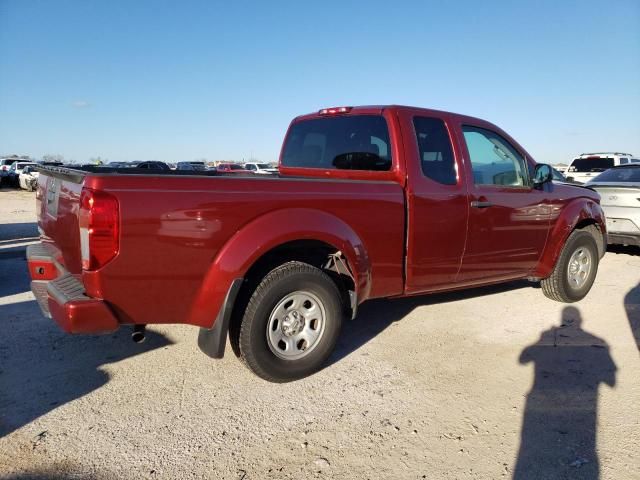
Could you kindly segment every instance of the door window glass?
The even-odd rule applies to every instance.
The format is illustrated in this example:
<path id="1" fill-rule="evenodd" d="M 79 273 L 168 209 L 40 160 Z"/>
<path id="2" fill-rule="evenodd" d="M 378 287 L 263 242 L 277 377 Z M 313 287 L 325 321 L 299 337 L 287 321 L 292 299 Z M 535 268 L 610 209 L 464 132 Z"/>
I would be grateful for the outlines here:
<path id="1" fill-rule="evenodd" d="M 501 136 L 491 131 L 477 127 L 463 126 L 463 131 L 470 157 L 475 185 L 493 185 L 518 187 L 523 186 L 528 186 L 528 171 L 526 167 L 524 158 Z"/>
<path id="2" fill-rule="evenodd" d="M 424 117 L 415 117 L 413 122 L 417 140 L 420 162 L 423 173 L 425 176 L 439 183 L 446 185 L 455 185 L 457 182 L 457 175 L 454 157 L 452 148 L 448 133 L 444 123 L 441 119 Z"/>

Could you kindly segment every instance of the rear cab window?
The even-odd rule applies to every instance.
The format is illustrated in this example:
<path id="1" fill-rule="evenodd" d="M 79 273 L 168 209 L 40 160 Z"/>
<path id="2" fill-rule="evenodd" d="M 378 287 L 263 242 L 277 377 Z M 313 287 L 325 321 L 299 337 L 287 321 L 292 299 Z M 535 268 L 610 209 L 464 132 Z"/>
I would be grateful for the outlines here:
<path id="1" fill-rule="evenodd" d="M 392 154 L 388 127 L 385 119 L 382 115 L 354 114 L 353 115 L 335 116 L 302 120 L 292 124 L 283 148 L 281 164 L 285 167 L 306 168 L 328 170 L 388 171 L 392 168 Z"/>

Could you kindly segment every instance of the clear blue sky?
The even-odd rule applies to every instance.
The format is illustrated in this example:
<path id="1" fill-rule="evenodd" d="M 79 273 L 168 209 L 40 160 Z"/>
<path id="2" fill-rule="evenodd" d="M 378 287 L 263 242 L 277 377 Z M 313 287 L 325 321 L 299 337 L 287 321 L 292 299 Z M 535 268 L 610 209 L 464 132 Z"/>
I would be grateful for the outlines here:
<path id="1" fill-rule="evenodd" d="M 253 156 L 264 161 L 276 160 L 284 132 L 292 116 L 328 106 L 396 103 L 430 107 L 478 116 L 500 125 L 523 144 L 538 161 L 557 163 L 584 151 L 615 150 L 640 154 L 640 0 L 507 2 L 451 1 L 316 2 L 294 1 L 62 1 L 0 0 L 0 154 L 60 154 L 80 162 L 97 155 L 110 160 L 154 159 L 172 161 L 202 158 L 239 160 Z"/>

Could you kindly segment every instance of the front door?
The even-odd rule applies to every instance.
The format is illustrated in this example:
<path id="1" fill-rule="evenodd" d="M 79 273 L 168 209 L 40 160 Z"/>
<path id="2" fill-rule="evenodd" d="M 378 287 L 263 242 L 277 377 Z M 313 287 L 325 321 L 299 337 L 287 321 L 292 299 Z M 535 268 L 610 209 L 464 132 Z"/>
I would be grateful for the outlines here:
<path id="1" fill-rule="evenodd" d="M 492 130 L 471 125 L 462 125 L 461 130 L 469 161 L 466 165 L 470 197 L 469 221 L 467 242 L 459 278 L 460 282 L 472 282 L 476 280 L 498 280 L 527 275 L 536 265 L 545 245 L 549 225 L 549 217 L 545 192 L 533 188 L 527 161 L 512 144 L 501 135 Z"/>
<path id="2" fill-rule="evenodd" d="M 401 118 L 402 132 L 411 132 L 410 138 L 403 138 L 407 162 L 408 177 L 407 194 L 407 220 L 408 236 L 407 240 L 406 293 L 417 293 L 449 287 L 456 281 L 461 264 L 465 245 L 469 203 L 466 184 L 462 169 L 460 152 L 453 149 L 447 117 L 431 117 L 422 112 L 416 111 L 415 115 L 406 114 Z"/>

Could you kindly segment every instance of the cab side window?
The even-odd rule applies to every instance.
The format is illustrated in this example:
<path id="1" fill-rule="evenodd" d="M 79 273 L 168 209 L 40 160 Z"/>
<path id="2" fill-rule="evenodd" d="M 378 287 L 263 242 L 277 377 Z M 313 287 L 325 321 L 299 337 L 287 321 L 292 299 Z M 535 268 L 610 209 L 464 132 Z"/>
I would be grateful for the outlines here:
<path id="1" fill-rule="evenodd" d="M 457 174 L 454 156 L 449 136 L 443 120 L 437 118 L 421 117 L 415 117 L 413 120 L 422 171 L 425 176 L 443 185 L 457 185 Z"/>
<path id="2" fill-rule="evenodd" d="M 492 131 L 472 126 L 463 126 L 462 129 L 469 154 L 473 173 L 474 183 L 478 185 L 491 185 L 515 187 L 527 187 L 529 183 L 529 173 L 524 158 L 504 138 Z"/>

